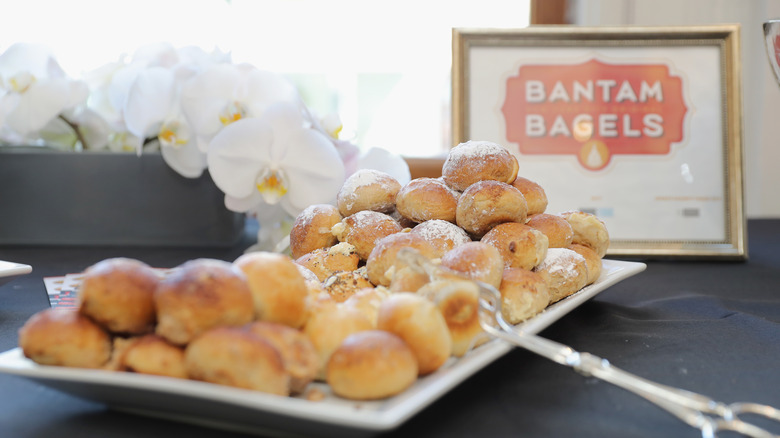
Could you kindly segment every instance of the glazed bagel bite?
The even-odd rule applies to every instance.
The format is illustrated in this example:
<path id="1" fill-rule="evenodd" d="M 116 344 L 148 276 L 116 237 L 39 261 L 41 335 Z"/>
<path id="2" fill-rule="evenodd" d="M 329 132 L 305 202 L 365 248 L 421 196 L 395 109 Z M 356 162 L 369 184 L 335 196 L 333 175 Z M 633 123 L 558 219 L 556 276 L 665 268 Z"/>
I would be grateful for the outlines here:
<path id="1" fill-rule="evenodd" d="M 355 271 L 344 271 L 335 273 L 327 278 L 323 282 L 323 287 L 335 302 L 342 303 L 362 289 L 375 287 L 364 274 L 357 270 Z"/>
<path id="2" fill-rule="evenodd" d="M 240 327 L 218 327 L 206 331 L 191 342 L 185 350 L 185 362 L 188 374 L 191 379 L 285 396 L 290 395 L 290 376 L 287 372 L 281 353 L 269 342 Z"/>
<path id="3" fill-rule="evenodd" d="M 548 239 L 548 248 L 567 248 L 572 242 L 574 233 L 570 224 L 563 217 L 555 215 L 543 213 L 528 216 L 527 225 L 542 232 Z"/>
<path id="4" fill-rule="evenodd" d="M 327 248 L 336 244 L 338 240 L 331 232 L 332 227 L 343 219 L 339 211 L 335 206 L 328 204 L 315 204 L 304 209 L 296 218 L 290 232 L 290 248 L 292 258 L 296 259 L 319 248 Z"/>
<path id="5" fill-rule="evenodd" d="M 500 145 L 489 141 L 476 141 L 472 140 L 457 145 L 450 150 L 442 168 L 442 178 L 447 185 L 457 191 L 463 191 L 476 182 L 486 180 L 492 180 L 510 184 L 515 180 L 519 167 L 517 160 L 507 149 Z"/>
<path id="6" fill-rule="evenodd" d="M 344 303 L 344 306 L 353 308 L 361 312 L 370 320 L 372 327 L 376 327 L 376 324 L 379 308 L 382 302 L 390 295 L 390 291 L 383 287 L 372 287 L 362 289 L 348 298 Z"/>
<path id="7" fill-rule="evenodd" d="M 387 214 L 367 210 L 358 212 L 346 217 L 339 223 L 334 226 L 331 231 L 337 237 L 340 242 L 346 242 L 352 244 L 355 248 L 355 250 L 361 260 L 367 260 L 377 241 L 384 237 L 402 231 L 400 224 Z"/>
<path id="8" fill-rule="evenodd" d="M 402 185 L 393 177 L 387 173 L 371 169 L 359 169 L 346 179 L 337 195 L 337 203 L 339 212 L 345 217 L 364 210 L 378 211 L 384 213 L 390 213 L 395 207 L 396 196 Z"/>
<path id="9" fill-rule="evenodd" d="M 475 237 L 480 238 L 491 229 L 497 225 L 506 222 L 515 222 L 524 223 L 527 217 L 527 207 L 525 199 L 521 192 L 511 185 L 501 182 L 488 180 L 476 182 L 467 188 L 461 195 L 458 201 L 456 213 L 456 224 Z"/>
<path id="10" fill-rule="evenodd" d="M 421 288 L 416 292 L 434 302 L 443 316 L 449 330 L 452 341 L 451 355 L 461 357 L 473 348 L 488 340 L 480 324 L 479 315 L 480 308 L 479 303 L 479 289 L 476 283 L 472 281 L 456 279 L 444 279 L 432 281 Z"/>
<path id="11" fill-rule="evenodd" d="M 587 265 L 584 257 L 572 250 L 565 248 L 552 248 L 547 251 L 545 259 L 533 270 L 540 274 L 546 281 L 550 295 L 550 304 L 554 303 L 575 293 L 585 286 L 588 278 Z"/>
<path id="12" fill-rule="evenodd" d="M 393 211 L 388 215 L 398 222 L 402 229 L 415 227 L 418 223 L 401 215 L 397 209 Z"/>
<path id="13" fill-rule="evenodd" d="M 466 278 L 483 282 L 491 285 L 497 288 L 500 284 L 504 266 L 504 261 L 499 251 L 494 247 L 483 242 L 473 241 L 459 246 L 444 254 L 441 259 L 440 265 L 441 267 L 460 274 Z"/>
<path id="14" fill-rule="evenodd" d="M 433 245 L 435 252 L 435 258 L 440 258 L 445 253 L 461 245 L 472 241 L 466 231 L 453 223 L 446 221 L 437 219 L 433 219 L 420 223 L 411 229 L 411 233 L 420 235 L 426 240 Z"/>
<path id="15" fill-rule="evenodd" d="M 325 372 L 328 361 L 333 353 L 349 335 L 359 332 L 375 328 L 374 323 L 360 309 L 341 303 L 330 306 L 323 306 L 316 312 L 312 313 L 304 328 L 304 332 L 312 342 L 319 357 L 317 380 L 325 380 Z"/>
<path id="16" fill-rule="evenodd" d="M 308 317 L 307 306 L 308 289 L 306 281 L 294 262 L 286 255 L 268 252 L 250 252 L 239 257 L 234 263 L 245 275 L 251 292 L 255 317 L 260 320 L 274 322 L 287 325 L 296 328 L 302 327 Z"/>
<path id="17" fill-rule="evenodd" d="M 418 373 L 417 361 L 411 349 L 400 337 L 386 331 L 370 330 L 353 334 L 347 337 L 331 356 L 327 365 L 327 382 L 336 395 L 352 400 L 373 400 L 386 398 L 401 393 L 416 381 Z"/>
<path id="18" fill-rule="evenodd" d="M 449 329 L 443 316 L 434 303 L 422 296 L 414 293 L 402 292 L 393 294 L 381 303 L 379 310 L 376 329 L 388 331 L 397 335 L 411 348 L 417 360 L 419 376 L 429 374 L 440 368 L 450 356 L 452 348 L 452 341 Z"/>
<path id="19" fill-rule="evenodd" d="M 137 335 L 152 332 L 156 323 L 156 314 L 153 297 L 160 278 L 153 268 L 140 261 L 127 258 L 113 258 L 100 261 L 86 269 L 78 295 L 80 312 L 113 333 Z"/>
<path id="20" fill-rule="evenodd" d="M 501 312 L 505 320 L 511 324 L 517 324 L 536 315 L 546 308 L 550 301 L 550 293 L 545 279 L 538 273 L 524 269 L 510 267 L 505 269 L 499 290 L 501 294 Z"/>
<path id="21" fill-rule="evenodd" d="M 528 209 L 528 215 L 544 213 L 548 205 L 548 199 L 542 186 L 535 182 L 523 177 L 518 176 L 511 184 L 516 188 L 520 190 L 523 194 L 526 200 Z"/>
<path id="22" fill-rule="evenodd" d="M 422 177 L 414 179 L 402 187 L 396 197 L 396 210 L 404 217 L 418 223 L 430 220 L 437 219 L 455 223 L 457 203 L 460 194 L 451 189 L 440 179 Z"/>
<path id="23" fill-rule="evenodd" d="M 542 262 L 548 250 L 548 238 L 540 231 L 524 224 L 513 222 L 507 222 L 497 226 L 485 235 L 480 241 L 497 249 L 501 256 L 506 267 L 516 267 L 530 270 Z"/>
<path id="24" fill-rule="evenodd" d="M 431 277 L 428 272 L 421 268 L 416 266 L 411 266 L 404 263 L 397 263 L 388 271 L 387 275 L 392 279 L 388 288 L 390 292 L 415 292 L 431 281 Z"/>
<path id="25" fill-rule="evenodd" d="M 389 272 L 395 265 L 397 269 L 401 266 L 396 266 L 400 261 L 397 260 L 397 253 L 403 248 L 411 248 L 416 250 L 423 256 L 430 259 L 434 258 L 436 254 L 435 249 L 431 243 L 419 234 L 408 232 L 402 232 L 389 235 L 378 240 L 374 248 L 370 254 L 366 263 L 366 269 L 368 278 L 374 285 L 389 286 L 392 280 L 392 272 Z"/>
<path id="26" fill-rule="evenodd" d="M 319 357 L 310 339 L 301 331 L 282 324 L 260 321 L 256 321 L 245 326 L 246 330 L 268 342 L 277 349 L 283 360 L 285 368 L 290 377 L 290 393 L 295 394 L 302 393 L 308 384 L 314 380 L 319 369 Z"/>
<path id="27" fill-rule="evenodd" d="M 335 273 L 343 271 L 352 271 L 358 268 L 360 260 L 354 245 L 344 242 L 340 242 L 328 248 L 319 248 L 296 259 L 295 262 L 300 266 L 305 268 L 315 275 L 319 281 L 323 281 L 327 278 Z"/>
<path id="28" fill-rule="evenodd" d="M 111 337 L 104 329 L 82 314 L 68 310 L 60 310 L 49 308 L 37 313 L 30 317 L 20 329 L 18 343 L 26 357 L 39 364 L 44 365 L 86 368 L 99 368 L 108 363 L 112 350 Z"/>
<path id="29" fill-rule="evenodd" d="M 118 360 L 118 368 L 125 371 L 185 379 L 188 378 L 185 362 L 184 348 L 172 345 L 159 335 L 150 334 L 139 337 L 128 339 L 123 347 Z"/>
<path id="30" fill-rule="evenodd" d="M 602 269 L 602 258 L 590 247 L 580 244 L 573 243 L 567 247 L 585 258 L 588 274 L 587 276 L 586 285 L 589 285 L 595 282 L 600 277 Z"/>
<path id="31" fill-rule="evenodd" d="M 200 258 L 188 261 L 179 266 L 160 281 L 154 295 L 158 323 L 156 327 L 156 333 L 175 345 L 184 345 L 205 331 L 217 326 L 239 326 L 251 321 L 255 314 L 252 294 L 246 277 L 241 270 L 232 264 L 221 260 Z"/>
<path id="32" fill-rule="evenodd" d="M 572 242 L 584 245 L 593 249 L 602 259 L 606 254 L 610 241 L 608 231 L 603 221 L 602 221 L 592 214 L 579 211 L 568 211 L 560 214 L 572 227 L 574 234 Z"/>

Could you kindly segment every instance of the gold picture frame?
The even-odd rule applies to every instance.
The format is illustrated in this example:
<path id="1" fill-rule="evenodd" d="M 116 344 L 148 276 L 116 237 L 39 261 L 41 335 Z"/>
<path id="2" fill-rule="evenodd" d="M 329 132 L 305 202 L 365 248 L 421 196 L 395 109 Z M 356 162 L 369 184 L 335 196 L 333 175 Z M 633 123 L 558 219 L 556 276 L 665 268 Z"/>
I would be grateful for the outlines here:
<path id="1" fill-rule="evenodd" d="M 452 98 L 452 129 L 454 145 L 469 140 L 489 140 L 503 145 L 516 154 L 520 163 L 520 176 L 537 181 L 546 191 L 550 201 L 548 213 L 579 209 L 592 212 L 606 222 L 611 238 L 609 257 L 747 260 L 746 222 L 743 199 L 742 103 L 739 25 L 654 27 L 605 27 L 535 26 L 519 29 L 453 29 Z"/>

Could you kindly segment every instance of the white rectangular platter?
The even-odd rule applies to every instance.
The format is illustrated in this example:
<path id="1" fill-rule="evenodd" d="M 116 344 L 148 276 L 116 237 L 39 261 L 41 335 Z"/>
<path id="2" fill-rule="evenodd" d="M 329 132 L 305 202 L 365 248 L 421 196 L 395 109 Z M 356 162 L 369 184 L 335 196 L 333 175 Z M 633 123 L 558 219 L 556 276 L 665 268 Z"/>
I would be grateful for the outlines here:
<path id="1" fill-rule="evenodd" d="M 0 354 L 0 372 L 20 376 L 72 395 L 104 403 L 113 409 L 209 426 L 258 434 L 322 436 L 367 436 L 395 428 L 514 347 L 500 340 L 494 340 L 475 349 L 459 359 L 452 358 L 439 370 L 418 380 L 413 386 L 401 394 L 383 401 L 357 402 L 343 399 L 331 394 L 325 384 L 315 384 L 326 395 L 322 401 L 312 401 L 302 398 L 274 396 L 258 392 L 194 381 L 128 373 L 45 366 L 40 366 L 25 358 L 18 347 Z M 596 282 L 573 295 L 548 307 L 544 312 L 517 326 L 517 330 L 536 334 L 605 289 L 644 270 L 647 265 L 636 262 L 604 260 L 601 277 Z"/>
<path id="2" fill-rule="evenodd" d="M 12 280 L 21 275 L 29 274 L 32 270 L 32 267 L 28 265 L 6 261 L 0 260 L 0 286 Z"/>

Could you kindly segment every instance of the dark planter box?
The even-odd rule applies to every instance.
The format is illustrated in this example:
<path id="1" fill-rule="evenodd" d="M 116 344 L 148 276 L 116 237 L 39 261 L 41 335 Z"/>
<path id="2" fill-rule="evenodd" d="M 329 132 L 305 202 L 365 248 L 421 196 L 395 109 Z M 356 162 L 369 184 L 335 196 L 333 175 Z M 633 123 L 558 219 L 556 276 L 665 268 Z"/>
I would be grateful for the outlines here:
<path id="1" fill-rule="evenodd" d="M 0 147 L 0 244 L 39 245 L 126 245 L 153 246 L 233 246 L 244 234 L 245 215 L 229 211 L 224 206 L 224 195 L 215 185 L 207 173 L 196 179 L 184 178 L 168 167 L 159 154 L 143 155 L 89 152 L 81 153 L 58 152 L 39 148 Z"/>

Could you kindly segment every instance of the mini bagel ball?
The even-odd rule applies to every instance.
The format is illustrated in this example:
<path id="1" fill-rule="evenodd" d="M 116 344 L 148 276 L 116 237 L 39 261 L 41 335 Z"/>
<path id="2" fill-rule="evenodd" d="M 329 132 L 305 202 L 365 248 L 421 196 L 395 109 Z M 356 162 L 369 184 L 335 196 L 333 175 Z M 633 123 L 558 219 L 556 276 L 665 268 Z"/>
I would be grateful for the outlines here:
<path id="1" fill-rule="evenodd" d="M 524 223 L 527 217 L 527 205 L 524 197 L 519 190 L 508 184 L 496 181 L 479 181 L 468 187 L 461 195 L 458 201 L 456 216 L 456 224 L 476 238 L 480 238 L 494 227 L 504 222 L 515 222 Z"/>
<path id="2" fill-rule="evenodd" d="M 240 269 L 228 262 L 212 259 L 201 258 L 188 261 L 175 268 L 166 277 L 161 280 L 154 294 L 158 323 L 156 327 L 156 333 L 175 345 L 184 345 L 205 331 L 217 326 L 238 326 L 250 322 L 255 315 L 252 294 L 246 277 Z"/>
<path id="3" fill-rule="evenodd" d="M 287 256 L 283 254 L 259 251 L 247 253 L 236 259 L 234 263 L 246 276 L 253 300 L 256 319 L 284 324 L 296 328 L 302 327 L 308 316 L 306 305 L 308 293 L 306 281 L 294 262 Z"/>
<path id="4" fill-rule="evenodd" d="M 370 330 L 349 335 L 332 354 L 327 365 L 327 382 L 335 393 L 342 397 L 355 400 L 373 400 L 386 398 L 401 393 L 416 381 L 418 373 L 417 361 L 411 349 L 400 337 L 389 332 L 380 330 Z"/>
<path id="5" fill-rule="evenodd" d="M 102 260 L 86 269 L 78 295 L 80 313 L 88 317 L 113 333 L 136 335 L 153 332 L 156 321 L 156 314 L 153 296 L 160 278 L 153 268 L 138 260 L 120 257 Z"/>
<path id="6" fill-rule="evenodd" d="M 506 148 L 494 142 L 470 140 L 454 147 L 450 150 L 442 168 L 442 178 L 448 186 L 458 191 L 463 191 L 471 185 L 479 181 L 488 180 L 493 180 L 505 183 L 512 183 L 516 178 L 519 167 L 517 160 Z"/>

